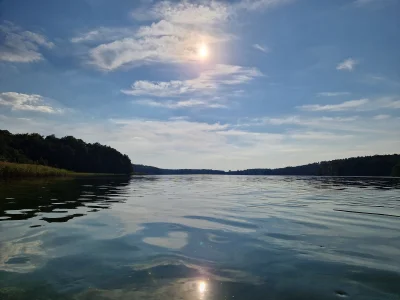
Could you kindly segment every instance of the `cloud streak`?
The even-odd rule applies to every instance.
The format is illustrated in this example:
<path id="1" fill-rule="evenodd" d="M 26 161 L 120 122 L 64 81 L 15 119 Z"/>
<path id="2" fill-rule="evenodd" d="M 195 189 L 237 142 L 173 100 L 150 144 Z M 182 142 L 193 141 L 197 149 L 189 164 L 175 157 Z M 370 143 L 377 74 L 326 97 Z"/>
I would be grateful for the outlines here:
<path id="1" fill-rule="evenodd" d="M 349 95 L 352 93 L 348 92 L 321 92 L 316 95 L 319 97 L 331 97 L 344 96 Z"/>
<path id="2" fill-rule="evenodd" d="M 269 9 L 276 7 L 293 2 L 296 0 L 244 0 L 237 2 L 233 9 L 240 10 L 246 10 L 251 11 Z"/>
<path id="3" fill-rule="evenodd" d="M 46 36 L 33 32 L 24 30 L 10 22 L 4 22 L 0 26 L 0 41 L 3 41 L 0 45 L 0 61 L 19 63 L 29 63 L 43 60 L 43 56 L 40 52 L 40 48 L 46 48 L 50 49 L 54 47 L 53 43 L 47 40 Z"/>
<path id="4" fill-rule="evenodd" d="M 104 27 L 101 27 L 94 29 L 71 38 L 71 43 L 86 43 L 105 42 L 109 42 L 120 39 L 124 38 L 135 33 L 135 29 L 120 27 L 122 28 Z"/>
<path id="5" fill-rule="evenodd" d="M 260 51 L 265 53 L 269 53 L 269 51 L 268 47 L 262 46 L 258 44 L 253 44 L 253 48 Z"/>
<path id="6" fill-rule="evenodd" d="M 325 105 L 317 104 L 298 106 L 297 108 L 304 111 L 312 111 L 316 112 L 321 111 L 331 112 L 348 111 L 367 111 L 387 109 L 400 109 L 400 101 L 398 97 L 381 97 L 373 100 L 367 99 L 352 100 L 343 102 L 338 104 L 329 104 Z"/>
<path id="7" fill-rule="evenodd" d="M 305 111 L 332 111 L 332 112 L 349 110 L 361 107 L 369 103 L 369 99 L 361 99 L 357 100 L 353 100 L 344 102 L 339 104 L 321 105 L 320 104 L 308 105 L 299 106 L 298 108 Z"/>

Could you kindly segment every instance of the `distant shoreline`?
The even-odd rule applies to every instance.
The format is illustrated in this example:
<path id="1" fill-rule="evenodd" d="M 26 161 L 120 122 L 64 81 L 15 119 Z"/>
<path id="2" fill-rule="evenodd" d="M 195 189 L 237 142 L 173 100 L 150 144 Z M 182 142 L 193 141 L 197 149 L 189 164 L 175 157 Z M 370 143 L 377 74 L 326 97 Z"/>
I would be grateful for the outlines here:
<path id="1" fill-rule="evenodd" d="M 331 176 L 384 177 L 400 177 L 400 154 L 390 154 L 388 155 L 379 155 L 360 157 L 356 157 L 311 163 L 306 165 L 284 167 L 275 169 L 263 168 L 259 168 L 231 171 L 227 171 L 208 169 L 164 169 L 151 166 L 137 164 L 133 164 L 133 169 L 135 173 L 146 175 L 206 175 L 238 175 L 285 176 Z"/>

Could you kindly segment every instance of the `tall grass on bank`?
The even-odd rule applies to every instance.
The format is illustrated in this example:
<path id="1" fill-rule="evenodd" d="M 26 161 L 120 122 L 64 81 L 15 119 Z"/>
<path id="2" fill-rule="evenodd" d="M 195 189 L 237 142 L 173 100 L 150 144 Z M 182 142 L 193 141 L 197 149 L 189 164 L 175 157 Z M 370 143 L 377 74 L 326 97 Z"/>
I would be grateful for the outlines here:
<path id="1" fill-rule="evenodd" d="M 77 173 L 70 171 L 41 165 L 29 164 L 24 164 L 5 162 L 0 162 L 0 178 L 21 177 L 51 177 L 60 176 L 60 177 L 64 176 L 87 175 L 82 173 Z"/>

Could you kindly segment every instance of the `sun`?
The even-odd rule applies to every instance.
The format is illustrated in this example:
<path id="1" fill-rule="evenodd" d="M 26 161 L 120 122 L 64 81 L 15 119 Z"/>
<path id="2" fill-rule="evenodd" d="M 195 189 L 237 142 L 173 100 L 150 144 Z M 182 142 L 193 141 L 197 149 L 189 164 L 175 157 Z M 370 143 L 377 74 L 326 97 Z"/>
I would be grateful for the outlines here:
<path id="1" fill-rule="evenodd" d="M 206 44 L 201 44 L 198 48 L 198 54 L 200 58 L 204 59 L 208 57 L 209 53 L 208 48 Z"/>
<path id="2" fill-rule="evenodd" d="M 206 282 L 202 281 L 200 281 L 198 287 L 198 289 L 200 293 L 204 293 L 206 290 Z"/>

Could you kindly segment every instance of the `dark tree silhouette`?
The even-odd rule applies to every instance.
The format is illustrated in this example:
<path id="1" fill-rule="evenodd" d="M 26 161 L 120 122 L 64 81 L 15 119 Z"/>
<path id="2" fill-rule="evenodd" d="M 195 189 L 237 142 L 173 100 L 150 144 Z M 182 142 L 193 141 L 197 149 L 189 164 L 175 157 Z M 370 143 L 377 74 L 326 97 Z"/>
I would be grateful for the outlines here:
<path id="1" fill-rule="evenodd" d="M 36 133 L 30 134 L 13 134 L 5 130 L 0 130 L 0 161 L 4 161 L 20 163 L 35 163 L 69 170 L 79 172 L 102 173 L 129 174 L 132 172 L 132 166 L 129 157 L 108 146 L 105 146 L 98 143 L 91 144 L 75 138 L 71 136 L 67 136 L 62 138 L 58 138 L 53 135 L 44 137 Z"/>
<path id="2" fill-rule="evenodd" d="M 396 177 L 400 177 L 400 162 L 395 166 L 394 166 L 392 170 L 392 174 L 391 175 Z"/>

